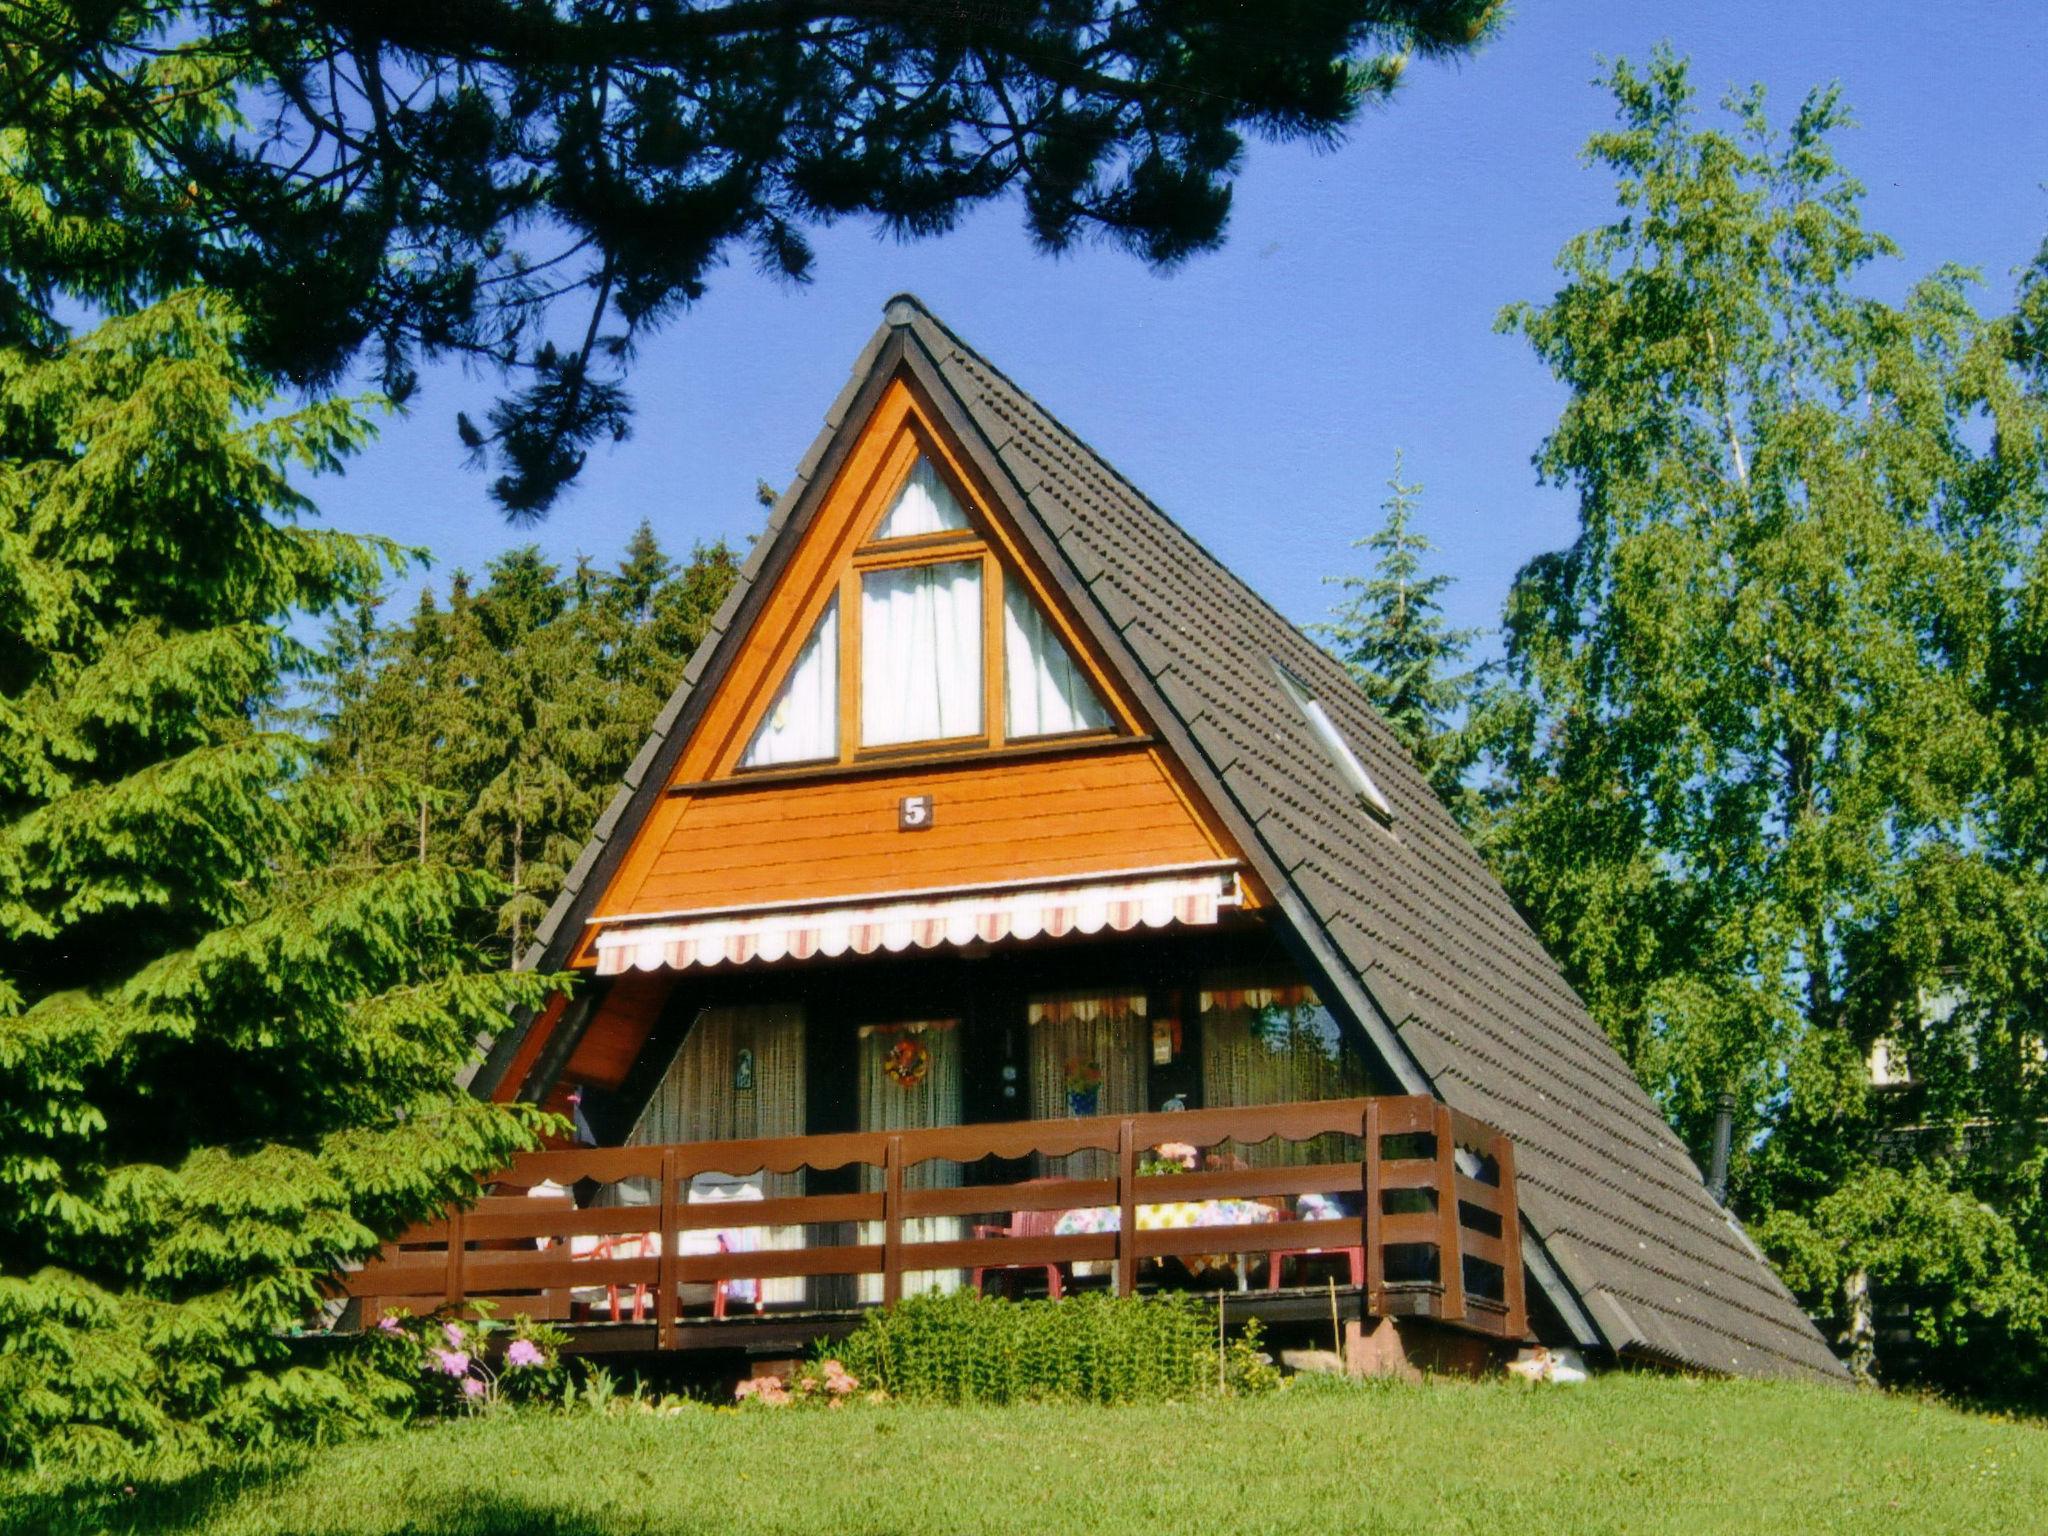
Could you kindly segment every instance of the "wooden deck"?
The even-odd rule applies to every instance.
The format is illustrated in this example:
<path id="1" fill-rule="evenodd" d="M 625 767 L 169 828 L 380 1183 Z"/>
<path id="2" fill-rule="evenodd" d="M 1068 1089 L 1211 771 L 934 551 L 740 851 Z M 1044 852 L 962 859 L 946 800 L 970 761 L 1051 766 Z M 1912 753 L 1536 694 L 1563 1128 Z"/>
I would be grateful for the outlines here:
<path id="1" fill-rule="evenodd" d="M 542 1152 L 520 1157 L 476 1204 L 402 1234 L 373 1264 L 339 1278 L 366 1322 L 400 1307 L 418 1314 L 490 1301 L 504 1317 L 522 1313 L 567 1325 L 575 1348 L 593 1351 L 743 1347 L 745 1339 L 786 1332 L 804 1342 L 851 1325 L 859 1309 L 771 1308 L 743 1319 L 689 1316 L 682 1289 L 788 1277 L 878 1276 L 882 1305 L 900 1299 L 906 1273 L 1051 1265 L 1100 1267 L 1119 1295 L 1138 1291 L 1145 1265 L 1226 1251 L 1263 1278 L 1274 1252 L 1362 1250 L 1363 1287 L 1355 1294 L 1367 1316 L 1421 1316 L 1496 1339 L 1521 1339 L 1527 1329 L 1512 1146 L 1504 1135 L 1425 1096 L 1364 1098 L 1164 1114 L 981 1124 L 930 1130 Z M 1297 1143 L 1332 1134 L 1359 1138 L 1360 1160 L 1140 1175 L 1139 1157 L 1161 1143 L 1257 1145 L 1276 1136 Z M 906 1171 L 931 1160 L 973 1164 L 1104 1153 L 1111 1176 L 907 1188 Z M 698 1175 L 819 1172 L 864 1167 L 870 1190 L 703 1203 L 688 1198 Z M 905 1225 L 936 1216 L 1002 1226 L 1017 1212 L 1115 1211 L 1115 1231 L 909 1240 Z M 1259 1201 L 1288 1218 L 1239 1225 L 1146 1229 L 1140 1208 L 1220 1200 Z M 822 1239 L 805 1245 L 692 1255 L 687 1234 L 736 1228 L 799 1228 Z M 543 1185 L 589 1189 L 632 1178 L 653 1183 L 653 1204 L 585 1204 L 524 1194 Z M 647 1298 L 638 1324 L 577 1307 L 574 1294 L 615 1287 Z M 1361 1214 L 1332 1220 L 1292 1219 L 1297 1196 L 1350 1196 Z M 629 1258 L 587 1253 L 592 1245 L 636 1240 L 650 1252 Z"/>

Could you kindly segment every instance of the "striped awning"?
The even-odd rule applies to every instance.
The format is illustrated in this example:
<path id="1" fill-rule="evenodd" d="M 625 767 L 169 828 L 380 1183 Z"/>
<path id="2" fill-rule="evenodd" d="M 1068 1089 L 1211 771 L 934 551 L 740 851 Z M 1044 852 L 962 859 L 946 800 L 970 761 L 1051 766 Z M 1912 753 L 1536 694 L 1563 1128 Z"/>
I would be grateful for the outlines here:
<path id="1" fill-rule="evenodd" d="M 701 918 L 602 927 L 595 942 L 598 975 L 615 975 L 628 971 L 869 954 L 995 941 L 1216 923 L 1221 910 L 1240 901 L 1235 874 L 1212 870 L 1039 886 L 1007 886 L 859 903 L 839 903 L 705 915 Z"/>

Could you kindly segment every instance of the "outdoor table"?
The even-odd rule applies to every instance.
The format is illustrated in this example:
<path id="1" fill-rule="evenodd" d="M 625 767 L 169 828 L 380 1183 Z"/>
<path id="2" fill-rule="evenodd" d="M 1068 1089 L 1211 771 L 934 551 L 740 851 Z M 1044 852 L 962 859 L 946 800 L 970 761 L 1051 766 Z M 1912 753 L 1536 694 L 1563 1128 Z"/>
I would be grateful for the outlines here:
<path id="1" fill-rule="evenodd" d="M 1138 1231 L 1177 1230 L 1263 1224 L 1280 1220 L 1283 1213 L 1269 1205 L 1250 1200 L 1222 1199 L 1165 1202 L 1140 1205 L 1136 1209 L 1136 1224 Z M 1072 1209 L 1061 1214 L 1054 1227 L 1056 1236 L 1114 1233 L 1120 1229 L 1120 1212 L 1115 1206 Z M 1237 1256 L 1229 1253 L 1204 1253 L 1181 1256 L 1181 1261 L 1191 1273 L 1209 1269 L 1235 1271 Z M 1242 1288 L 1244 1275 L 1237 1275 Z"/>

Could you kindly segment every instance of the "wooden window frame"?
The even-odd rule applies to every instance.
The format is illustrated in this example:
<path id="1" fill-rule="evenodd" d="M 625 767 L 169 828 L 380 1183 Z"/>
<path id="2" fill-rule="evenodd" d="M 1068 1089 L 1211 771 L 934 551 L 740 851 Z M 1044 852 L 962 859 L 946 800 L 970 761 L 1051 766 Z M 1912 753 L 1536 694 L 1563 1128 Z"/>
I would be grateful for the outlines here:
<path id="1" fill-rule="evenodd" d="M 837 753 L 796 764 L 732 766 L 733 778 L 771 776 L 799 769 L 810 772 L 998 753 L 1010 748 L 1089 746 L 1133 739 L 1114 704 L 1108 706 L 1114 722 L 1109 728 L 1019 735 L 1008 733 L 1004 607 L 1007 583 L 1018 580 L 1033 603 L 1041 603 L 1035 584 L 1009 567 L 1008 542 L 990 530 L 976 498 L 963 493 L 948 457 L 913 428 L 889 455 L 895 462 L 884 475 L 891 488 L 869 515 L 869 526 L 853 547 L 831 589 L 839 601 Z M 869 746 L 862 743 L 860 658 L 862 582 L 871 573 L 971 561 L 980 563 L 983 613 L 982 660 L 982 730 L 966 735 Z M 919 459 L 929 462 L 950 487 L 969 519 L 968 528 L 882 539 L 874 535 Z M 1061 643 L 1073 647 L 1064 624 L 1054 621 Z M 1090 686 L 1100 691 L 1102 681 L 1088 668 Z"/>

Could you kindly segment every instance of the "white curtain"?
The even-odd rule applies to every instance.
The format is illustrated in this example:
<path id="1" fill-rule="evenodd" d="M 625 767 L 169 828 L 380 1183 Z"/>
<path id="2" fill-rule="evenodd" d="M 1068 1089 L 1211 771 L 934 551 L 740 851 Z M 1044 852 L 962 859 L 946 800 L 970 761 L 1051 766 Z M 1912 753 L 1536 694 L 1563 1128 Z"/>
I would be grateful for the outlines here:
<path id="1" fill-rule="evenodd" d="M 1204 1103 L 1210 1107 L 1287 1103 L 1359 1096 L 1370 1092 L 1364 1062 L 1344 1037 L 1337 1021 L 1308 988 L 1295 986 L 1261 987 L 1208 989 L 1202 993 L 1201 1049 Z M 1237 1150 L 1251 1166 L 1279 1166 L 1354 1159 L 1357 1138 L 1331 1136 L 1296 1144 L 1278 1139 Z"/>
<path id="2" fill-rule="evenodd" d="M 961 1111 L 961 1061 L 958 1031 L 951 1020 L 862 1027 L 859 1034 L 858 1092 L 861 1129 L 865 1131 L 915 1130 L 958 1125 Z M 932 1160 L 910 1165 L 903 1176 L 905 1189 L 955 1188 L 961 1184 L 961 1165 L 952 1161 Z M 959 1240 L 964 1231 L 958 1217 L 926 1217 L 904 1222 L 902 1239 L 907 1243 Z M 960 1270 L 907 1272 L 902 1285 L 905 1297 L 931 1290 L 952 1290 L 962 1282 Z M 860 1276 L 859 1300 L 872 1304 L 882 1300 L 882 1276 Z M 884 1170 L 877 1166 L 863 1165 L 862 1188 L 871 1192 L 883 1188 Z M 876 1245 L 884 1239 L 880 1223 L 864 1223 L 859 1241 Z"/>
<path id="3" fill-rule="evenodd" d="M 783 1138 L 806 1134 L 807 1114 L 804 1013 L 798 1004 L 709 1008 L 700 1013 L 626 1140 L 628 1145 Z M 693 1180 L 692 1200 L 732 1197 L 735 1182 L 767 1199 L 802 1194 L 802 1175 L 735 1169 Z M 802 1226 L 745 1229 L 741 1237 L 752 1249 L 795 1249 L 806 1245 Z M 805 1299 L 806 1279 L 796 1277 L 764 1281 L 761 1300 L 768 1303 L 799 1303 Z M 651 1199 L 652 1190 L 636 1191 L 642 1200 Z"/>
<path id="4" fill-rule="evenodd" d="M 1066 992 L 1033 996 L 1028 1004 L 1032 1117 L 1040 1119 L 1134 1114 L 1146 1111 L 1149 1040 L 1146 997 L 1141 993 Z M 1108 1177 L 1114 1170 L 1114 1156 L 1097 1150 L 1041 1160 L 1043 1174 L 1085 1178 Z"/>
<path id="5" fill-rule="evenodd" d="M 878 527 L 874 536 L 877 541 L 967 529 L 970 523 L 959 501 L 927 460 L 920 457 L 912 469 L 908 480 Z"/>
<path id="6" fill-rule="evenodd" d="M 960 561 L 868 573 L 863 579 L 861 616 L 861 707 L 863 744 L 877 746 L 977 735 L 982 731 L 982 590 L 980 561 Z"/>
<path id="7" fill-rule="evenodd" d="M 1006 734 L 1011 737 L 1027 737 L 1106 729 L 1113 723 L 1110 714 L 1058 634 L 1019 580 L 1005 581 L 1005 634 Z"/>
<path id="8" fill-rule="evenodd" d="M 741 761 L 743 767 L 761 767 L 836 758 L 839 713 L 837 607 L 836 596 L 827 606 L 784 681 Z"/>

